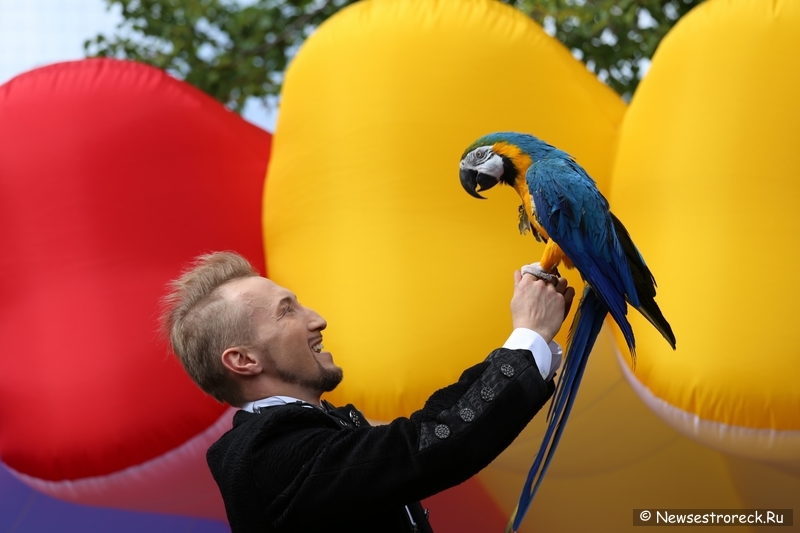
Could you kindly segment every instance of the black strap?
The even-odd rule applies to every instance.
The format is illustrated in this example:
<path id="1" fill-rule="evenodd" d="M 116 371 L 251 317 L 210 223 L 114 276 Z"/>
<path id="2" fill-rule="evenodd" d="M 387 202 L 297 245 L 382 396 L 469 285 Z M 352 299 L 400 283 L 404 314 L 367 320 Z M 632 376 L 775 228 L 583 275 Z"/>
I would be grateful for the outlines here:
<path id="1" fill-rule="evenodd" d="M 423 508 L 420 502 L 414 502 L 414 503 L 407 505 L 407 507 L 413 519 L 413 523 L 408 525 L 413 533 L 433 533 L 433 531 L 428 520 L 429 512 L 428 510 Z"/>

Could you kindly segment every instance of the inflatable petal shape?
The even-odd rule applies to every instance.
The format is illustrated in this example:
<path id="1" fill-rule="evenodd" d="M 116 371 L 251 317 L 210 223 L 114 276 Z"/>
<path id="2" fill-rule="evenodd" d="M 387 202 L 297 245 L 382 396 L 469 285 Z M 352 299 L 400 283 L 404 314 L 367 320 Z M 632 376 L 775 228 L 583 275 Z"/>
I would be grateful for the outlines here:
<path id="1" fill-rule="evenodd" d="M 149 66 L 113 60 L 91 60 L 53 65 L 21 75 L 0 87 L 0 293 L 0 349 L 3 371 L 0 375 L 0 459 L 27 482 L 61 498 L 103 505 L 220 517 L 225 516 L 218 492 L 204 463 L 205 445 L 223 431 L 230 416 L 226 408 L 198 391 L 157 335 L 158 300 L 184 264 L 200 253 L 221 249 L 236 249 L 264 269 L 260 220 L 263 179 L 270 150 L 270 135 L 251 125 L 198 90 Z"/>
<path id="2" fill-rule="evenodd" d="M 627 378 L 642 399 L 663 419 L 683 434 L 729 454 L 800 466 L 800 364 L 796 310 L 800 289 L 792 279 L 800 264 L 800 249 L 795 245 L 800 228 L 800 153 L 796 148 L 800 134 L 800 85 L 794 52 L 800 45 L 800 6 L 797 2 L 713 1 L 704 3 L 684 18 L 664 40 L 623 121 L 610 198 L 618 215 L 632 230 L 659 283 L 659 302 L 679 338 L 675 354 L 641 317 L 633 316 L 640 353 L 634 373 L 626 370 Z"/>
<path id="3" fill-rule="evenodd" d="M 574 153 L 603 184 L 610 173 L 616 131 L 625 104 L 529 18 L 508 6 L 485 0 L 448 3 L 385 0 L 352 5 L 328 21 L 305 43 L 287 72 L 265 195 L 264 230 L 270 276 L 277 282 L 292 288 L 306 304 L 318 310 L 331 323 L 325 341 L 348 377 L 332 396 L 333 401 L 353 401 L 372 419 L 388 420 L 415 410 L 436 389 L 456 379 L 465 366 L 479 362 L 510 333 L 509 301 L 513 287 L 512 270 L 539 259 L 542 248 L 530 235 L 521 238 L 517 230 L 518 196 L 510 189 L 491 191 L 489 202 L 478 202 L 463 192 L 458 179 L 458 162 L 465 147 L 481 135 L 496 130 L 527 130 Z"/>

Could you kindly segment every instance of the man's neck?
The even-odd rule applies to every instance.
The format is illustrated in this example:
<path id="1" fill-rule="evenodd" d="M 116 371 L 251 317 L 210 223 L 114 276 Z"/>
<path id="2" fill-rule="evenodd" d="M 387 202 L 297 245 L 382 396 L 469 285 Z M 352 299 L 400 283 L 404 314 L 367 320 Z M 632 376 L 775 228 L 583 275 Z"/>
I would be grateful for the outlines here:
<path id="1" fill-rule="evenodd" d="M 279 391 L 272 390 L 268 391 L 264 391 L 259 394 L 252 394 L 247 396 L 249 396 L 246 403 L 253 403 L 272 398 L 289 398 L 293 401 L 299 401 L 316 406 L 321 406 L 321 394 L 308 394 L 307 391 L 300 391 L 289 388 L 285 388 Z"/>

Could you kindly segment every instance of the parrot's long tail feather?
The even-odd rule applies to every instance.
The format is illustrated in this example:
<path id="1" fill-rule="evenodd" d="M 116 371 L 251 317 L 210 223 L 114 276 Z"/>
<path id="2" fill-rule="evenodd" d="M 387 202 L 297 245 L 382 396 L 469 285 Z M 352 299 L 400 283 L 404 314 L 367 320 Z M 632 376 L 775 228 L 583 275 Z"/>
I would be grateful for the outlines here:
<path id="1" fill-rule="evenodd" d="M 565 363 L 548 416 L 549 423 L 542 443 L 527 478 L 515 513 L 512 517 L 514 532 L 518 529 L 535 495 L 548 468 L 561 437 L 576 397 L 589 355 L 593 347 L 608 311 L 605 305 L 591 288 L 587 286 L 576 314 L 570 334 L 570 340 Z"/>

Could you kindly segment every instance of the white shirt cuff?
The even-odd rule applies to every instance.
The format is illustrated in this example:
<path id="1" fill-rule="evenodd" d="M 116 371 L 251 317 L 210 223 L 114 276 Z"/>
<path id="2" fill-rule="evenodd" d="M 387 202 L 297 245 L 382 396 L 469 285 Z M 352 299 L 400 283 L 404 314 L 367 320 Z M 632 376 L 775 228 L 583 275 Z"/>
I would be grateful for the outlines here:
<path id="1" fill-rule="evenodd" d="M 525 349 L 531 351 L 533 357 L 542 377 L 546 381 L 551 379 L 557 369 L 560 367 L 563 355 L 561 346 L 554 341 L 546 343 L 542 337 L 534 331 L 526 328 L 515 328 L 503 346 L 503 348 L 510 349 Z"/>

